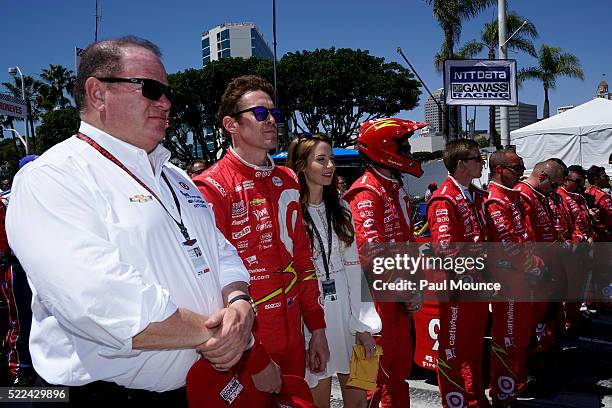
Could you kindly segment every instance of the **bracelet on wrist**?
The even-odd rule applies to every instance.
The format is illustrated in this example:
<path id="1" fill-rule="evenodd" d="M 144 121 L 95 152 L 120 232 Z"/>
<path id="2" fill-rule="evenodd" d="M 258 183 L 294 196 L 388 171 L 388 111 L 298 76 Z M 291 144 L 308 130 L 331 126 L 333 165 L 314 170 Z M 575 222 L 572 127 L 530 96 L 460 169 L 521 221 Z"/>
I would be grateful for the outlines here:
<path id="1" fill-rule="evenodd" d="M 246 301 L 250 306 L 255 316 L 257 315 L 257 307 L 254 302 L 252 298 L 248 295 L 246 294 L 243 294 L 235 296 L 229 300 L 228 301 L 227 306 L 229 307 L 231 304 L 241 300 Z"/>

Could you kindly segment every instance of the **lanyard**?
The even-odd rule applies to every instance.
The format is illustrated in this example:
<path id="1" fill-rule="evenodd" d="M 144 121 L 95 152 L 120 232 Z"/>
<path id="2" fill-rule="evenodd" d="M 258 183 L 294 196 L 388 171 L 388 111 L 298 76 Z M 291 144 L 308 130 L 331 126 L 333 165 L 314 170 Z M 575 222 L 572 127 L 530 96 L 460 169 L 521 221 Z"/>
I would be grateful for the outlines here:
<path id="1" fill-rule="evenodd" d="M 326 208 L 327 229 L 328 245 L 328 253 L 326 258 L 325 250 L 322 239 L 313 221 L 312 229 L 319 243 L 320 250 L 322 253 L 323 262 L 326 275 L 326 281 L 330 279 L 329 265 L 331 254 L 332 248 L 332 240 L 331 219 L 331 215 L 328 208 Z"/>
<path id="2" fill-rule="evenodd" d="M 190 246 L 194 244 L 196 240 L 190 238 L 188 231 L 182 220 L 181 208 L 179 201 L 166 176 L 162 171 L 162 176 L 169 188 L 175 202 L 179 216 L 179 221 L 176 220 L 163 203 L 155 192 L 151 189 L 114 156 L 92 139 L 85 135 L 79 132 L 76 137 L 86 142 L 101 154 L 124 171 L 153 196 L 176 224 L 186 241 L 182 244 Z"/>

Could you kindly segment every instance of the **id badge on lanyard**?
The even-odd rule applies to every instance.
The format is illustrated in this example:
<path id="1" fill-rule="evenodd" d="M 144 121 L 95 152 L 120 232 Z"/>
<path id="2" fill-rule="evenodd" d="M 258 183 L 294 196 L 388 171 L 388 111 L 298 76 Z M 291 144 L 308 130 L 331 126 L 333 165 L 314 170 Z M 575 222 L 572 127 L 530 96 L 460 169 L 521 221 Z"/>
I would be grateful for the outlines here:
<path id="1" fill-rule="evenodd" d="M 327 232 L 328 236 L 328 253 L 326 254 L 321 236 L 313 224 L 313 232 L 319 243 L 321 253 L 326 274 L 326 279 L 321 282 L 322 286 L 322 295 L 324 301 L 336 301 L 337 299 L 335 280 L 330 278 L 330 263 L 332 247 L 332 241 L 331 218 L 330 213 L 326 210 L 328 228 Z"/>
<path id="2" fill-rule="evenodd" d="M 322 287 L 323 297 L 325 301 L 336 301 L 337 299 L 336 289 L 335 284 L 335 280 L 333 279 L 327 279 L 324 281 L 322 281 Z"/>
<path id="3" fill-rule="evenodd" d="M 175 203 L 179 217 L 178 222 L 166 207 L 163 202 L 154 191 L 139 178 L 114 156 L 95 141 L 89 137 L 79 132 L 76 137 L 87 143 L 106 158 L 125 172 L 143 188 L 149 192 L 156 200 L 166 213 L 177 226 L 185 240 L 181 246 L 183 250 L 191 262 L 193 270 L 197 276 L 201 276 L 210 271 L 210 270 L 203 253 L 195 238 L 191 238 L 182 218 L 180 203 L 166 175 L 162 170 L 161 175 L 166 183 Z"/>
<path id="4" fill-rule="evenodd" d="M 206 273 L 211 271 L 201 249 L 196 240 L 193 239 L 182 243 L 182 248 L 186 253 L 191 262 L 193 270 L 196 276 L 202 276 Z"/>

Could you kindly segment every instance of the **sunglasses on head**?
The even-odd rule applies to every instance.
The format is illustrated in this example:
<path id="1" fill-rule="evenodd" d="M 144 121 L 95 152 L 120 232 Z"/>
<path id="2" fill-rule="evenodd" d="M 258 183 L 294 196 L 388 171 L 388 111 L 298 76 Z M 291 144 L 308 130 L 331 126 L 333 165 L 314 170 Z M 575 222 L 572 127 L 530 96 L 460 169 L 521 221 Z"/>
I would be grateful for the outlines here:
<path id="1" fill-rule="evenodd" d="M 282 120 L 282 114 L 280 109 L 275 107 L 276 108 L 267 108 L 263 106 L 257 106 L 246 109 L 230 114 L 229 116 L 233 117 L 246 112 L 252 112 L 256 120 L 260 122 L 266 120 L 271 114 L 274 119 L 276 123 L 280 123 Z"/>
<path id="2" fill-rule="evenodd" d="M 156 101 L 160 99 L 164 94 L 171 103 L 174 99 L 174 93 L 172 89 L 169 85 L 165 85 L 153 79 L 141 78 L 125 78 L 109 77 L 97 78 L 99 81 L 109 83 L 124 83 L 141 84 L 141 91 L 143 96 L 151 100 Z"/>

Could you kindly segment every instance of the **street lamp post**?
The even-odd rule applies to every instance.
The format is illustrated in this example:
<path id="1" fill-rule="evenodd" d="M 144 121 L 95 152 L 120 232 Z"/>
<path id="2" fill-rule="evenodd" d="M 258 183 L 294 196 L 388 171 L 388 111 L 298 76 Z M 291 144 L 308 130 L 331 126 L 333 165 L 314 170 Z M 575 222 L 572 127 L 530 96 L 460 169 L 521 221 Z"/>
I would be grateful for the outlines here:
<path id="1" fill-rule="evenodd" d="M 506 0 L 498 0 L 498 32 L 499 54 L 500 59 L 507 59 L 507 49 L 506 42 L 507 31 L 506 8 Z M 501 143 L 503 147 L 507 148 L 510 144 L 510 134 L 509 127 L 508 106 L 500 106 L 500 125 Z"/>
<path id="2" fill-rule="evenodd" d="M 24 139 L 21 135 L 16 129 L 10 128 L 1 127 L 2 131 L 10 131 L 14 133 L 21 142 L 23 144 L 24 144 L 26 155 L 30 154 L 29 153 L 29 151 L 27 139 L 24 140 Z"/>
<path id="3" fill-rule="evenodd" d="M 19 75 L 21 82 L 21 88 L 22 98 L 25 102 L 26 114 L 24 119 L 25 129 L 25 143 L 24 143 L 26 151 L 26 156 L 29 150 L 28 148 L 29 144 L 28 145 L 29 139 L 29 130 L 27 121 L 29 116 L 28 104 L 26 99 L 25 88 L 25 81 L 22 72 L 18 66 L 8 67 L 8 73 L 12 76 Z"/>

